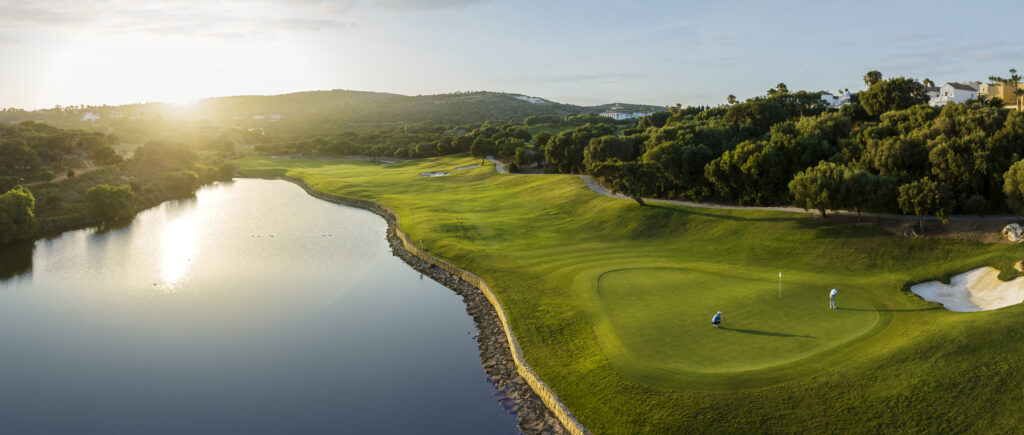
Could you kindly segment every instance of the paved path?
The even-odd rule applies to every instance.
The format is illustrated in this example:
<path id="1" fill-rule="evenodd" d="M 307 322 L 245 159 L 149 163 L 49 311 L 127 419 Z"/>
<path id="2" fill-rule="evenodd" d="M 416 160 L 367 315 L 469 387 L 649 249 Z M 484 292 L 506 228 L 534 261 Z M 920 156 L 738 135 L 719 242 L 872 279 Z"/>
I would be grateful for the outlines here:
<path id="1" fill-rule="evenodd" d="M 506 174 L 510 173 L 505 165 L 505 164 L 494 158 L 494 156 L 487 156 L 487 159 L 495 164 L 495 170 L 500 173 Z"/>
<path id="2" fill-rule="evenodd" d="M 711 209 L 752 210 L 775 211 L 808 214 L 819 213 L 815 210 L 806 210 L 795 207 L 771 206 L 743 206 L 723 204 L 707 203 L 649 198 L 643 198 L 644 202 L 673 204 L 690 207 Z M 588 187 L 599 194 L 616 198 L 633 200 L 625 195 L 613 193 L 590 175 L 580 175 Z M 889 214 L 861 213 L 861 217 L 878 217 L 888 219 L 915 221 L 919 219 L 918 216 Z M 1007 215 L 985 216 L 983 220 L 1017 220 L 1018 216 Z M 853 211 L 830 211 L 829 215 L 849 216 L 856 217 L 857 213 Z M 977 216 L 969 215 L 952 215 L 950 220 L 977 220 Z M 938 217 L 930 216 L 925 219 L 938 221 Z"/>

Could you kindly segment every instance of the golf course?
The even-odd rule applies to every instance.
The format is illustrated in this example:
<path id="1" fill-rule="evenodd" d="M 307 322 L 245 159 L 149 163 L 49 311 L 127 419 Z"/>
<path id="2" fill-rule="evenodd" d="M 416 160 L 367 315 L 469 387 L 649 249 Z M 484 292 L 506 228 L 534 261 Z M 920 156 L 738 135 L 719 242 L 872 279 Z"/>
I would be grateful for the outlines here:
<path id="1" fill-rule="evenodd" d="M 909 285 L 948 277 L 982 266 L 995 267 L 1004 281 L 1022 275 L 1011 266 L 1024 257 L 1020 246 L 935 238 L 904 238 L 868 225 L 859 226 L 800 213 L 695 208 L 659 203 L 646 205 L 594 193 L 578 175 L 497 174 L 492 163 L 464 155 L 381 163 L 371 161 L 248 157 L 236 161 L 245 177 L 294 177 L 325 193 L 374 201 L 396 210 L 400 228 L 432 254 L 482 277 L 499 297 L 529 364 L 591 433 L 716 433 L 797 431 L 875 433 L 883 432 L 1018 431 L 1024 427 L 1019 405 L 1024 398 L 1024 307 L 1016 305 L 996 310 L 969 313 L 951 312 L 908 291 Z M 838 310 L 829 309 L 828 292 L 837 287 Z M 721 310 L 722 328 L 713 328 L 710 319 Z"/>

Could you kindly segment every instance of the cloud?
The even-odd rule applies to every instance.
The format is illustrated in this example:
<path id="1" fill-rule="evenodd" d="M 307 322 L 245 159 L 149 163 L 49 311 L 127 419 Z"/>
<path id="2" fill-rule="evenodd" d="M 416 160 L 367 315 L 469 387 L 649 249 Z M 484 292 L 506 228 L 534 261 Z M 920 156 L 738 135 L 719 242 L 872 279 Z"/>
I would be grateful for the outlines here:
<path id="1" fill-rule="evenodd" d="M 43 1 L 27 6 L 13 0 L 0 0 L 0 28 L 16 29 L 35 28 L 51 28 L 102 33 L 125 33 L 208 37 L 212 38 L 261 37 L 277 32 L 314 32 L 346 29 L 354 25 L 350 11 L 361 3 L 353 1 L 324 2 L 305 0 L 297 0 L 286 5 L 263 0 L 225 0 L 217 3 L 197 0 L 175 0 L 167 1 L 145 0 L 128 3 L 112 0 L 98 0 L 87 2 L 64 0 Z M 442 3 L 458 3 L 450 0 Z"/>
<path id="2" fill-rule="evenodd" d="M 491 0 L 378 0 L 371 3 L 375 6 L 393 10 L 433 10 L 456 9 L 462 9 L 481 4 L 487 3 Z"/>
<path id="3" fill-rule="evenodd" d="M 546 82 L 550 83 L 559 82 L 592 82 L 596 81 L 605 82 L 618 82 L 646 78 L 650 76 L 648 74 L 628 73 L 592 73 L 588 74 L 576 74 L 558 75 L 536 76 L 512 78 L 505 79 L 506 82 L 516 83 L 539 82 Z"/>

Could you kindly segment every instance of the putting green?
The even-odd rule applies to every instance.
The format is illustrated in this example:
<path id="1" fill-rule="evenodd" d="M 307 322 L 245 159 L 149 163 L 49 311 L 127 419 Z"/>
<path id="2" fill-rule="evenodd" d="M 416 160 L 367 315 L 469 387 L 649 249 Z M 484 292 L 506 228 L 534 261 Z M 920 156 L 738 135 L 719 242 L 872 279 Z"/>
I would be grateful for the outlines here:
<path id="1" fill-rule="evenodd" d="M 316 190 L 383 203 L 397 211 L 402 229 L 436 255 L 487 280 L 502 303 L 529 364 L 592 433 L 754 433 L 815 430 L 886 434 L 896 427 L 906 432 L 984 432 L 996 428 L 1015 433 L 1024 430 L 1018 407 L 1024 400 L 1024 367 L 1019 337 L 1024 337 L 1024 305 L 977 313 L 953 313 L 903 290 L 904 285 L 942 278 L 980 266 L 995 266 L 1006 280 L 1021 275 L 1011 266 L 1024 256 L 1024 246 L 929 238 L 905 239 L 879 229 L 801 214 L 771 211 L 703 209 L 655 203 L 642 207 L 631 201 L 603 196 L 591 191 L 578 176 L 497 174 L 491 164 L 462 170 L 455 168 L 480 163 L 479 159 L 457 156 L 380 165 L 372 162 L 259 158 L 239 159 L 239 167 L 249 175 L 300 177 Z M 838 286 L 840 310 L 828 310 L 828 290 Z M 715 330 L 709 324 L 712 314 L 723 310 L 726 329 Z M 778 299 L 778 272 L 783 271 L 783 298 Z M 446 177 L 423 177 L 420 173 L 450 172 Z"/>
<path id="2" fill-rule="evenodd" d="M 607 326 L 597 330 L 600 343 L 618 370 L 629 373 L 657 370 L 663 373 L 676 371 L 733 372 L 763 369 L 796 361 L 849 341 L 869 331 L 880 318 L 869 301 L 854 289 L 844 289 L 837 301 L 849 309 L 832 310 L 828 308 L 828 292 L 833 284 L 826 277 L 801 275 L 785 278 L 783 298 L 779 298 L 777 273 L 760 270 L 737 271 L 687 268 L 629 268 L 609 271 L 598 276 L 595 291 L 602 315 L 608 319 Z M 716 311 L 723 311 L 724 321 L 719 329 L 713 328 L 709 322 Z"/>

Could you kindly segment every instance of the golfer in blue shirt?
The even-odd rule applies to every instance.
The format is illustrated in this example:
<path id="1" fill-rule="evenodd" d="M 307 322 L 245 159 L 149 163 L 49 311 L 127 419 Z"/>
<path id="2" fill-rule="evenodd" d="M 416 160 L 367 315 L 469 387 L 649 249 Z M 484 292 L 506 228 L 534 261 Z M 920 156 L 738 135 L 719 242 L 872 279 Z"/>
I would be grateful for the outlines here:
<path id="1" fill-rule="evenodd" d="M 719 326 L 722 321 L 722 313 L 719 311 L 714 315 L 712 319 L 712 323 L 715 328 L 719 328 Z"/>

